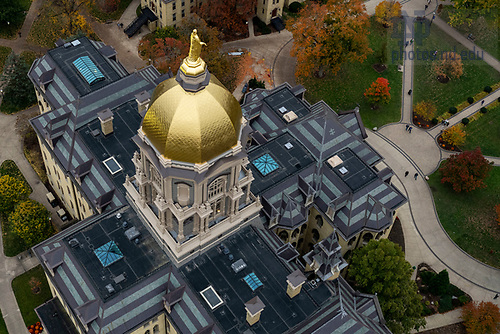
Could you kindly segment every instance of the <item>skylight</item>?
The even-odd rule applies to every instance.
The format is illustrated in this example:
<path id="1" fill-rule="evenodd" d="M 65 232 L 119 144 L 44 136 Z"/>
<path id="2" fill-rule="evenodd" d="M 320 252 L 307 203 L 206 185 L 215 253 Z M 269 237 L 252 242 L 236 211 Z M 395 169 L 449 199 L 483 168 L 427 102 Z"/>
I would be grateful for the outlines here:
<path id="1" fill-rule="evenodd" d="M 82 56 L 75 60 L 73 64 L 79 72 L 84 78 L 87 82 L 90 85 L 105 78 L 101 71 L 97 67 L 91 59 L 87 56 Z"/>
<path id="2" fill-rule="evenodd" d="M 123 254 L 115 243 L 114 241 L 109 241 L 109 242 L 94 250 L 94 253 L 98 258 L 101 263 L 104 267 L 107 267 L 113 263 L 123 258 Z"/>
<path id="3" fill-rule="evenodd" d="M 276 162 L 270 155 L 266 153 L 252 162 L 253 164 L 259 171 L 263 176 L 265 176 L 270 173 L 279 168 L 279 166 Z"/>
<path id="4" fill-rule="evenodd" d="M 213 288 L 214 287 L 210 286 L 208 287 L 202 291 L 200 293 L 206 302 L 208 303 L 212 310 L 223 304 L 222 300 Z"/>
<path id="5" fill-rule="evenodd" d="M 117 173 L 123 169 L 113 156 L 103 161 L 103 163 L 111 174 L 113 175 Z"/>
<path id="6" fill-rule="evenodd" d="M 263 286 L 263 284 L 255 274 L 253 272 L 244 277 L 245 282 L 247 283 L 252 290 L 253 291 L 262 286 Z"/>

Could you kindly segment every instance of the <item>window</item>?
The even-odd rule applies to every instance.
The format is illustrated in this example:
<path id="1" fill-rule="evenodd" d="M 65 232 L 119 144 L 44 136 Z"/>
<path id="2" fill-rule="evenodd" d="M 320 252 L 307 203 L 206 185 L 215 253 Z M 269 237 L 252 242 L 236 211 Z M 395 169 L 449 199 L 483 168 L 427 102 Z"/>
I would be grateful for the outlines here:
<path id="1" fill-rule="evenodd" d="M 182 18 L 186 17 L 185 16 L 185 10 L 183 9 L 181 13 Z"/>
<path id="2" fill-rule="evenodd" d="M 265 5 L 265 0 L 263 0 L 263 5 Z"/>
<path id="3" fill-rule="evenodd" d="M 158 324 L 157 326 L 156 324 L 153 328 L 153 333 L 159 333 L 160 332 Z"/>
<path id="4" fill-rule="evenodd" d="M 264 9 L 262 9 L 262 14 L 264 14 Z"/>
<path id="5" fill-rule="evenodd" d="M 284 241 L 282 242 L 287 242 L 288 240 L 288 235 L 287 231 L 284 231 L 284 230 L 280 232 L 279 235 L 280 239 Z"/>
<path id="6" fill-rule="evenodd" d="M 184 206 L 188 205 L 190 198 L 190 189 L 189 185 L 182 183 L 178 183 L 177 186 L 177 200 L 179 205 L 183 207 Z"/>
<path id="7" fill-rule="evenodd" d="M 275 4 L 275 0 L 273 0 L 273 4 Z"/>
<path id="8" fill-rule="evenodd" d="M 351 238 L 348 242 L 348 246 L 350 246 L 355 242 L 357 238 L 355 237 Z"/>
<path id="9" fill-rule="evenodd" d="M 174 1 L 172 5 L 172 10 L 176 10 L 176 2 Z"/>
<path id="10" fill-rule="evenodd" d="M 144 334 L 150 334 L 150 331 L 148 330 L 146 330 Z"/>
<path id="11" fill-rule="evenodd" d="M 220 177 L 216 179 L 209 185 L 208 190 L 208 197 L 209 199 L 223 192 L 224 190 L 225 181 L 225 177 Z"/>
<path id="12" fill-rule="evenodd" d="M 292 238 L 296 238 L 299 233 L 299 228 L 297 228 L 293 231 L 292 236 Z"/>
<path id="13" fill-rule="evenodd" d="M 323 225 L 323 220 L 321 215 L 317 215 L 315 218 L 316 220 L 317 225 L 320 229 Z"/>
<path id="14" fill-rule="evenodd" d="M 313 242 L 317 242 L 318 241 L 320 237 L 319 233 L 317 229 L 313 229 L 312 232 L 312 236 Z"/>
<path id="15" fill-rule="evenodd" d="M 182 0 L 181 6 L 184 7 L 185 6 L 185 2 L 183 1 Z"/>
<path id="16" fill-rule="evenodd" d="M 373 240 L 373 235 L 369 232 L 368 232 L 364 234 L 363 237 L 363 242 L 368 243 L 372 238 Z"/>
<path id="17" fill-rule="evenodd" d="M 172 20 L 175 21 L 176 21 L 176 13 L 173 13 L 173 15 Z"/>

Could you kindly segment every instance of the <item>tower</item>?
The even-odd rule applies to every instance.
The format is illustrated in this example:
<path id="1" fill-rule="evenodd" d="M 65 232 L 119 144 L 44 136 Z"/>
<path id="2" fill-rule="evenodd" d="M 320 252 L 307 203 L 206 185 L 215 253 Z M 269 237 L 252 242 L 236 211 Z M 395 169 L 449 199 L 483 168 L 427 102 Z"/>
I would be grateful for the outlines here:
<path id="1" fill-rule="evenodd" d="M 248 162 L 247 155 L 240 142 L 245 142 L 249 130 L 238 102 L 216 77 L 210 74 L 205 63 L 200 57 L 202 43 L 195 29 L 192 34 L 189 55 L 184 60 L 175 78 L 165 80 L 156 87 L 138 133 L 133 139 L 139 148 L 132 159 L 136 169 L 135 177 L 127 178 L 126 185 L 128 193 L 155 233 L 160 242 L 164 244 L 176 262 L 182 263 L 241 228 L 260 211 L 260 201 L 249 191 L 253 178 L 251 170 L 247 168 Z"/>

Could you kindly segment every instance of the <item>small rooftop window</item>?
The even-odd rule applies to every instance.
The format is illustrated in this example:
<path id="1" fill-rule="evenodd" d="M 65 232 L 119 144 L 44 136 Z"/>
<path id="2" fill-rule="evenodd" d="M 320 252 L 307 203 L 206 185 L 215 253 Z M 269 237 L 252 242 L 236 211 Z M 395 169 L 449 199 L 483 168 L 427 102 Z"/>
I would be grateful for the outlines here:
<path id="1" fill-rule="evenodd" d="M 103 163 L 111 174 L 113 175 L 119 172 L 123 169 L 119 163 L 118 163 L 114 157 L 111 157 L 103 161 Z"/>
<path id="2" fill-rule="evenodd" d="M 270 173 L 279 168 L 279 166 L 276 162 L 270 155 L 266 153 L 252 162 L 253 164 L 259 171 L 263 176 L 265 176 Z"/>
<path id="3" fill-rule="evenodd" d="M 213 288 L 214 287 L 210 286 L 208 287 L 202 291 L 200 293 L 206 302 L 208 303 L 212 310 L 223 304 L 222 300 Z"/>
<path id="4" fill-rule="evenodd" d="M 282 106 L 284 107 L 280 107 L 278 110 L 282 113 L 284 113 L 288 111 L 286 107 Z"/>
<path id="5" fill-rule="evenodd" d="M 260 287 L 264 285 L 263 284 L 255 274 L 254 272 L 251 273 L 244 277 L 245 282 L 247 283 L 252 290 L 253 291 L 254 291 Z"/>
<path id="6" fill-rule="evenodd" d="M 342 166 L 339 170 L 339 172 L 343 175 L 344 175 L 348 172 L 347 168 L 343 167 Z"/>
<path id="7" fill-rule="evenodd" d="M 293 145 L 289 142 L 288 142 L 284 144 L 284 146 L 287 150 L 291 150 L 289 149 L 293 148 Z"/>
<path id="8" fill-rule="evenodd" d="M 96 255 L 103 266 L 106 267 L 123 258 L 123 254 L 115 243 L 114 241 L 109 241 L 109 242 L 94 250 L 94 254 Z"/>
<path id="9" fill-rule="evenodd" d="M 88 56 L 82 56 L 75 60 L 73 64 L 79 72 L 84 78 L 87 82 L 90 85 L 105 78 L 102 73 L 94 63 Z"/>

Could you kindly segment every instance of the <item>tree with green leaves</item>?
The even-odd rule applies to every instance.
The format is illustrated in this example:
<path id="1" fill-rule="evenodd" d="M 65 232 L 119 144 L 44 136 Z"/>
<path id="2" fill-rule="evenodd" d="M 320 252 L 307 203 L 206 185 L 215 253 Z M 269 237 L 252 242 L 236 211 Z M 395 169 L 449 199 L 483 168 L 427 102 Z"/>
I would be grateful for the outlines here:
<path id="1" fill-rule="evenodd" d="M 21 22 L 24 18 L 24 9 L 21 1 L 17 0 L 2 0 L 2 8 L 0 11 L 0 25 L 16 24 Z"/>
<path id="2" fill-rule="evenodd" d="M 27 200 L 20 203 L 10 215 L 8 221 L 13 232 L 21 238 L 25 243 L 27 247 L 31 247 L 41 242 L 54 233 L 54 230 L 51 224 L 50 217 L 50 212 L 41 204 L 33 200 Z"/>
<path id="3" fill-rule="evenodd" d="M 452 0 L 452 5 L 455 10 L 450 13 L 450 24 L 453 26 L 457 26 L 461 24 L 466 24 L 471 25 L 474 20 L 481 16 L 486 15 L 499 9 L 500 5 L 498 0 Z"/>
<path id="4" fill-rule="evenodd" d="M 0 212 L 3 216 L 7 216 L 14 209 L 15 205 L 27 198 L 29 194 L 29 190 L 22 181 L 8 175 L 4 175 L 0 177 Z"/>
<path id="5" fill-rule="evenodd" d="M 372 240 L 365 246 L 354 251 L 348 274 L 350 278 L 354 280 L 356 288 L 365 293 L 376 294 L 389 329 L 395 334 L 408 333 L 413 329 L 417 329 L 425 325 L 425 319 L 421 317 L 422 309 L 421 297 L 417 292 L 417 287 L 415 282 L 411 280 L 412 266 L 405 260 L 405 256 L 400 246 L 386 239 L 380 241 Z"/>
<path id="6" fill-rule="evenodd" d="M 31 65 L 26 62 L 18 55 L 11 53 L 7 59 L 4 68 L 1 79 L 8 83 L 4 89 L 4 94 L 2 102 L 2 110 L 8 113 L 11 113 L 29 107 L 37 101 L 32 82 L 28 78 L 27 74 Z"/>

